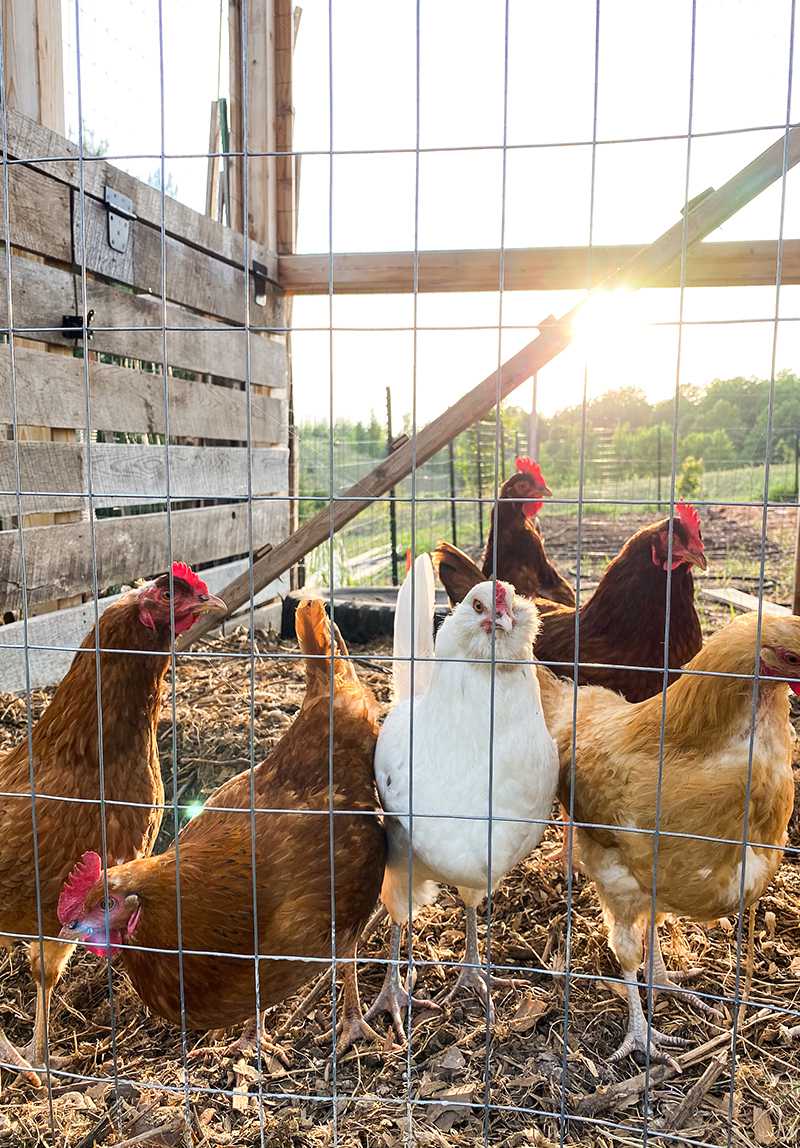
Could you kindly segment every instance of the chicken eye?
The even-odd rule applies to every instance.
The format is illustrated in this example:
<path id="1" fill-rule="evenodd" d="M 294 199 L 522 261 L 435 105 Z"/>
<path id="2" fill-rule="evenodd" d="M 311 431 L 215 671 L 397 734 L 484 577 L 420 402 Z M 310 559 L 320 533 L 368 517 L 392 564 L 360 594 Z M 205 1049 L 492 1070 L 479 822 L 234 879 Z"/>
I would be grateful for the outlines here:
<path id="1" fill-rule="evenodd" d="M 102 900 L 100 907 L 105 911 L 110 911 L 115 908 L 117 903 L 115 898 L 110 898 L 107 900 Z"/>
<path id="2" fill-rule="evenodd" d="M 483 605 L 479 599 L 473 599 L 473 606 L 474 610 L 478 613 L 482 613 L 484 609 Z"/>
<path id="3" fill-rule="evenodd" d="M 795 665 L 800 664 L 800 656 L 792 653 L 787 652 L 784 656 L 787 663 L 791 665 Z"/>

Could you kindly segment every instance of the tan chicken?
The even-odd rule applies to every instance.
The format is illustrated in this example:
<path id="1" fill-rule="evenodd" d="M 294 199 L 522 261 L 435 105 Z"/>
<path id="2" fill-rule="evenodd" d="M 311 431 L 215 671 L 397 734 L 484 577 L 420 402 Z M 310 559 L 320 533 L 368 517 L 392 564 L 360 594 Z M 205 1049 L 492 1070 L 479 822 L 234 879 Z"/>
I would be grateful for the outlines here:
<path id="1" fill-rule="evenodd" d="M 667 689 L 655 895 L 652 899 L 662 696 L 633 704 L 605 688 L 586 686 L 578 690 L 574 791 L 575 835 L 582 867 L 595 884 L 609 931 L 609 943 L 619 962 L 628 992 L 629 1025 L 626 1037 L 612 1059 L 647 1050 L 647 1027 L 636 980 L 653 907 L 658 921 L 666 913 L 702 922 L 740 911 L 760 898 L 781 863 L 793 801 L 791 745 L 787 681 L 800 693 L 800 617 L 763 616 L 749 806 L 745 812 L 756 656 L 757 617 L 745 614 L 720 630 L 688 665 L 688 671 Z M 572 754 L 573 686 L 539 666 L 545 717 L 558 746 L 561 765 L 560 795 L 565 807 L 569 804 Z M 677 989 L 665 967 L 655 929 L 652 984 L 666 991 Z M 651 1028 L 650 1058 L 669 1059 L 663 1048 L 679 1042 Z M 722 844 L 695 837 L 742 841 L 746 834 L 748 845 Z M 708 1011 L 707 1003 L 681 989 L 681 993 Z"/>

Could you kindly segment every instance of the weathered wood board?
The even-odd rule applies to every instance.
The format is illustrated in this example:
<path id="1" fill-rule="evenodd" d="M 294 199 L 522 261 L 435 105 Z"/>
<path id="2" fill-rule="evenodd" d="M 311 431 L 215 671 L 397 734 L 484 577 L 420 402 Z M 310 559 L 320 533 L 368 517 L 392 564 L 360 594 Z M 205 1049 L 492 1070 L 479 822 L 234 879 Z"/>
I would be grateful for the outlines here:
<path id="1" fill-rule="evenodd" d="M 760 600 L 755 596 L 731 587 L 703 587 L 700 592 L 702 596 L 719 604 L 729 606 L 741 612 L 757 612 Z M 762 603 L 762 613 L 766 615 L 785 616 L 792 614 L 790 608 L 763 598 Z"/>
<path id="2" fill-rule="evenodd" d="M 43 354 L 37 350 L 17 346 L 15 356 L 17 423 L 86 429 L 86 401 L 83 359 Z M 160 434 L 166 431 L 163 376 L 90 360 L 89 365 L 91 430 Z M 168 377 L 170 435 L 244 441 L 247 434 L 247 395 L 240 389 Z M 278 443 L 287 441 L 287 405 L 284 398 L 250 392 L 252 438 Z M 0 424 L 13 422 L 10 352 L 8 346 L 0 346 Z"/>
<path id="3" fill-rule="evenodd" d="M 91 459 L 92 502 L 95 508 L 125 507 L 167 500 L 167 472 L 166 447 L 161 445 L 93 443 L 88 446 L 78 443 L 26 442 L 19 445 L 20 489 L 37 493 L 22 495 L 22 513 L 81 510 L 89 505 L 89 463 Z M 261 448 L 193 446 L 172 445 L 169 450 L 169 500 L 241 498 L 286 492 L 288 477 L 288 447 Z M 0 515 L 17 515 L 18 509 L 16 494 L 16 454 L 13 442 L 0 442 Z M 248 469 L 252 477 L 248 488 Z"/>
<path id="4" fill-rule="evenodd" d="M 164 362 L 164 349 L 162 300 L 133 293 L 127 289 L 91 279 L 87 284 L 87 307 L 95 312 L 92 322 L 94 333 L 91 349 L 156 363 Z M 65 270 L 17 257 L 12 260 L 12 293 L 15 329 L 27 338 L 73 347 L 75 341 L 62 337 L 61 328 L 64 314 L 83 314 L 81 277 Z M 248 333 L 202 317 L 173 304 L 166 304 L 166 355 L 170 366 L 229 379 L 246 380 Z M 284 338 L 250 334 L 250 381 L 282 390 L 286 386 L 286 350 Z M 8 325 L 5 261 L 0 266 L 0 325 Z"/>
<path id="5" fill-rule="evenodd" d="M 23 531 L 25 564 L 29 609 L 65 596 L 93 592 L 93 558 L 91 522 L 35 527 Z M 97 562 L 97 581 L 100 592 L 138 576 L 135 571 L 147 573 L 167 567 L 170 553 L 167 513 L 161 513 L 102 518 L 93 523 Z M 250 550 L 249 511 L 247 502 L 189 510 L 175 510 L 170 513 L 172 557 L 194 564 L 246 553 Z M 19 530 L 0 532 L 0 611 L 19 611 L 22 607 L 22 555 Z M 288 498 L 275 497 L 252 502 L 252 545 L 256 550 L 268 542 L 275 544 L 287 536 Z"/>
<path id="6" fill-rule="evenodd" d="M 31 688 L 47 687 L 59 682 L 68 669 L 76 650 L 95 624 L 95 604 L 92 600 L 79 606 L 29 618 L 27 625 L 28 656 Z M 25 693 L 27 680 L 25 669 L 25 627 L 22 621 L 0 627 L 0 693 Z M 246 572 L 248 559 L 238 559 L 201 572 L 212 593 L 219 592 L 230 579 Z M 284 577 L 276 580 L 255 596 L 254 602 L 257 607 L 288 591 L 288 579 Z M 249 626 L 249 621 L 246 615 L 225 621 L 229 633 L 237 626 Z M 119 594 L 97 600 L 100 614 L 119 598 Z M 256 626 L 261 621 L 257 615 Z"/>

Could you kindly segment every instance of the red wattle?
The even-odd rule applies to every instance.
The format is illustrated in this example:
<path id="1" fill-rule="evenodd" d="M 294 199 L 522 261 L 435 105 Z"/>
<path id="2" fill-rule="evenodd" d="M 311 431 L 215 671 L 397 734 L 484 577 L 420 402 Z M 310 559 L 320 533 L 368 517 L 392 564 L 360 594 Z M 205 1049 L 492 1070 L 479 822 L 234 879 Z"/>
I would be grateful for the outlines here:
<path id="1" fill-rule="evenodd" d="M 523 504 L 523 512 L 526 518 L 530 518 L 535 517 L 539 513 L 543 506 L 543 501 L 535 501 L 533 502 L 527 502 Z"/>
<path id="2" fill-rule="evenodd" d="M 791 690 L 795 695 L 800 696 L 800 681 L 792 681 L 788 683 Z"/>

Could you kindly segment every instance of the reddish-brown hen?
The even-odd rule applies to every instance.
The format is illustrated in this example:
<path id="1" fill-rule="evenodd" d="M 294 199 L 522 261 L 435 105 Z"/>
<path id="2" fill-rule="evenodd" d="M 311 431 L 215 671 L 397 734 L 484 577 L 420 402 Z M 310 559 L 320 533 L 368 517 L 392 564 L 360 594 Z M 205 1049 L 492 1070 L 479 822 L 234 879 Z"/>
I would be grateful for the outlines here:
<path id="1" fill-rule="evenodd" d="M 529 597 L 541 597 L 570 606 L 575 604 L 575 594 L 572 588 L 548 557 L 536 517 L 543 504 L 540 498 L 551 493 L 538 464 L 527 458 L 517 458 L 517 471 L 502 485 L 492 517 L 490 532 L 480 565 L 480 581 L 493 576 L 495 560 L 495 534 L 497 539 L 497 579 L 510 582 L 519 594 Z M 470 573 L 478 568 L 462 551 L 448 543 L 441 542 L 432 556 L 439 575 L 453 605 L 460 602 L 474 583 Z"/>
<path id="2" fill-rule="evenodd" d="M 116 949 L 138 994 L 150 1009 L 176 1024 L 181 1023 L 180 969 L 177 953 L 148 953 L 147 947 L 177 951 L 176 883 L 180 877 L 183 993 L 186 1026 L 197 1030 L 225 1028 L 253 1017 L 257 1006 L 253 960 L 240 959 L 254 953 L 252 854 L 255 850 L 259 988 L 261 1009 L 284 999 L 325 967 L 317 962 L 297 958 L 331 958 L 331 906 L 329 748 L 332 743 L 333 817 L 334 886 L 337 954 L 352 956 L 361 931 L 377 901 L 384 872 L 386 836 L 377 815 L 372 761 L 378 730 L 378 705 L 370 690 L 360 683 L 338 632 L 333 695 L 333 736 L 330 742 L 330 626 L 320 600 L 302 602 L 296 614 L 297 637 L 307 658 L 307 692 L 298 718 L 262 764 L 231 779 L 208 798 L 206 808 L 184 828 L 175 844 L 162 855 L 108 869 L 108 904 L 97 857 L 84 857 L 61 901 L 62 937 L 82 939 L 101 954 Z M 347 983 L 345 1026 L 363 1030 L 353 977 Z M 231 954 L 227 956 L 191 955 L 191 950 Z"/>
<path id="3" fill-rule="evenodd" d="M 103 613 L 98 625 L 102 722 L 98 721 L 95 629 L 86 637 L 48 707 L 32 731 L 32 776 L 27 738 L 0 761 L 0 792 L 13 795 L 0 798 L 0 945 L 10 946 L 18 936 L 58 935 L 57 900 L 74 862 L 76 845 L 105 853 L 113 863 L 151 853 L 162 818 L 164 796 L 156 740 L 162 682 L 169 663 L 170 623 L 170 580 L 167 574 L 127 594 Z M 32 972 L 38 986 L 34 1038 L 27 1054 L 38 1066 L 45 1058 L 47 1021 L 51 994 L 74 949 L 58 941 L 31 941 L 29 954 Z M 205 584 L 183 563 L 173 565 L 173 613 L 176 633 L 188 628 L 200 614 L 210 610 L 225 611 L 224 602 L 209 595 Z M 21 1063 L 0 1032 L 0 1058 Z M 37 876 L 42 919 L 37 912 Z M 105 798 L 105 816 L 99 802 Z M 32 785 L 38 799 L 32 801 Z"/>

